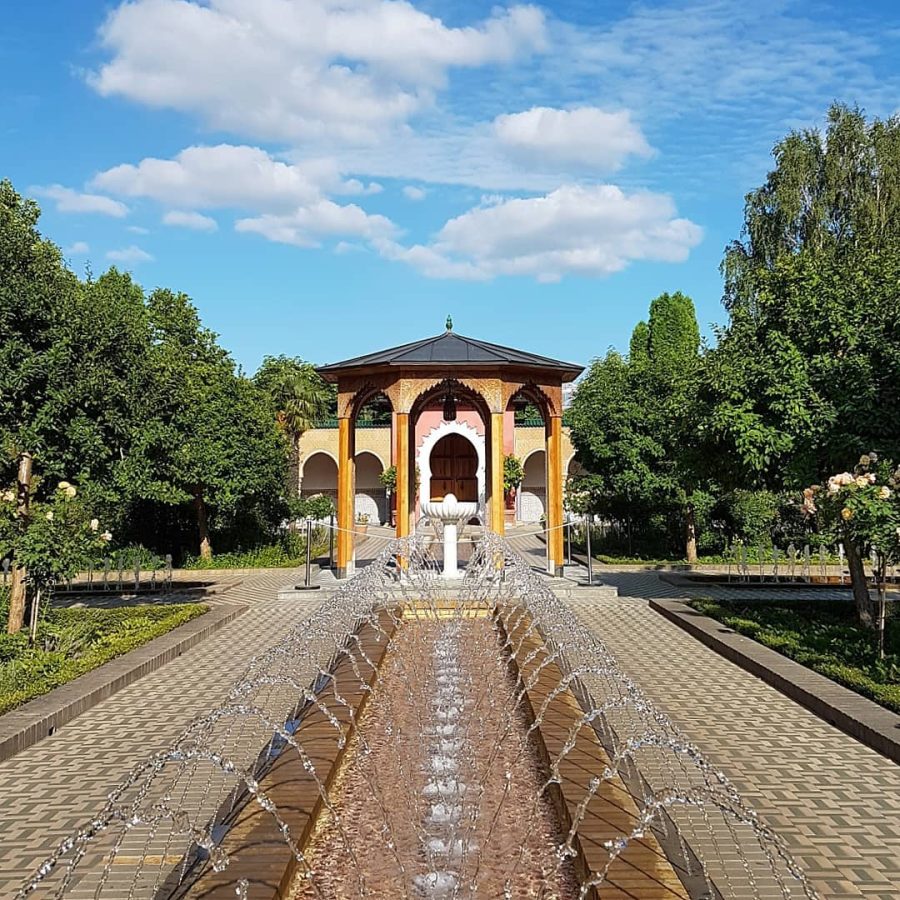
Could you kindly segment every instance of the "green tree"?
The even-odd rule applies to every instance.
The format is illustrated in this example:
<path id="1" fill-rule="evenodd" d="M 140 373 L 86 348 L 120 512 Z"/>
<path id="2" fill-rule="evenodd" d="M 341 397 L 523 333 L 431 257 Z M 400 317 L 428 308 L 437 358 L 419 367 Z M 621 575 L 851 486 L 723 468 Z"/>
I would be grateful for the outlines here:
<path id="1" fill-rule="evenodd" d="M 266 356 L 253 379 L 255 383 L 270 399 L 278 426 L 290 442 L 289 490 L 290 494 L 296 493 L 299 483 L 299 442 L 304 432 L 314 427 L 315 423 L 333 411 L 336 405 L 335 387 L 327 383 L 319 376 L 313 364 L 299 358 L 282 356 Z"/>
<path id="2" fill-rule="evenodd" d="M 900 390 L 900 304 L 897 299 L 900 258 L 900 120 L 867 121 L 861 111 L 836 105 L 829 112 L 827 130 L 792 133 L 775 147 L 776 166 L 763 186 L 747 196 L 743 239 L 730 245 L 724 258 L 725 300 L 731 318 L 710 358 L 705 393 L 710 410 L 708 434 L 729 481 L 736 485 L 798 488 L 830 473 L 872 447 L 900 459 Z"/>
<path id="3" fill-rule="evenodd" d="M 147 419 L 134 437 L 135 444 L 127 477 L 141 498 L 169 505 L 190 504 L 194 511 L 201 557 L 212 557 L 212 530 L 232 526 L 240 516 L 258 515 L 260 522 L 270 521 L 283 513 L 285 447 L 273 421 L 266 395 L 252 382 L 235 372 L 233 361 L 217 343 L 215 335 L 202 325 L 196 310 L 186 295 L 162 289 L 154 291 L 146 302 L 152 337 L 149 359 L 153 374 L 151 394 L 147 398 Z"/>
<path id="4" fill-rule="evenodd" d="M 577 390 L 570 414 L 574 441 L 582 464 L 592 476 L 589 494 L 598 512 L 632 524 L 637 519 L 645 528 L 656 514 L 676 517 L 681 523 L 684 554 L 691 562 L 697 558 L 697 510 L 708 505 L 707 476 L 702 474 L 698 450 L 698 409 L 693 399 L 701 369 L 700 338 L 692 301 L 682 293 L 662 294 L 651 303 L 649 322 L 636 325 L 627 359 L 614 351 L 595 361 Z"/>

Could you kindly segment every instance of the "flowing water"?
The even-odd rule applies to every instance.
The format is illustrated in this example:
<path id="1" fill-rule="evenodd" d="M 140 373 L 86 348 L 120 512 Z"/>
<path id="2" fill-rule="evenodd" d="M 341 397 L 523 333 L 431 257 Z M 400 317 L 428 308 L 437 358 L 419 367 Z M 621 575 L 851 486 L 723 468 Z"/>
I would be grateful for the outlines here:
<path id="1" fill-rule="evenodd" d="M 732 786 L 622 672 L 602 642 L 582 627 L 541 576 L 490 533 L 474 549 L 461 582 L 444 582 L 421 540 L 395 542 L 281 641 L 253 661 L 224 704 L 192 724 L 174 745 L 138 766 L 114 791 L 94 819 L 64 842 L 23 886 L 19 896 L 93 897 L 498 898 L 772 898 L 816 895 L 777 836 L 745 805 Z"/>

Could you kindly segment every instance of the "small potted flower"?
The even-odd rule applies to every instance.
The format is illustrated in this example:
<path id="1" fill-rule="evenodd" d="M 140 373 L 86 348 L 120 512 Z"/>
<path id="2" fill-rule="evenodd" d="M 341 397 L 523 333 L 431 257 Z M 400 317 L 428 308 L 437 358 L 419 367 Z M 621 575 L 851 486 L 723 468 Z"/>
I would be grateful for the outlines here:
<path id="1" fill-rule="evenodd" d="M 363 535 L 367 534 L 368 525 L 371 517 L 365 513 L 358 513 L 356 517 L 356 525 L 355 530 L 357 535 Z"/>

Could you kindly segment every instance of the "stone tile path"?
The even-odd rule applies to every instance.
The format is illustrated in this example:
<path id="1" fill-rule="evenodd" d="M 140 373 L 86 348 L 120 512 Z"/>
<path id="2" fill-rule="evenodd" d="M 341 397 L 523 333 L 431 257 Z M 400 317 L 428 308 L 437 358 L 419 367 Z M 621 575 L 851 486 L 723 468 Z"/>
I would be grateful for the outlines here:
<path id="1" fill-rule="evenodd" d="M 205 602 L 250 604 L 249 610 L 194 649 L 88 711 L 52 735 L 0 765 L 0 897 L 10 897 L 21 882 L 61 840 L 104 804 L 107 792 L 140 761 L 169 745 L 194 717 L 218 705 L 254 655 L 272 644 L 302 619 L 322 600 L 317 595 L 289 601 L 276 601 L 278 589 L 297 580 L 297 573 L 283 568 L 239 577 L 224 573 L 218 581 L 234 583 L 221 597 L 204 598 Z"/>
<path id="2" fill-rule="evenodd" d="M 603 572 L 604 581 L 618 586 L 621 596 L 569 600 L 581 620 L 604 640 L 635 680 L 729 776 L 769 823 L 779 830 L 824 897 L 891 900 L 900 894 L 900 768 L 812 715 L 767 685 L 726 661 L 648 608 L 647 596 L 681 596 L 684 592 L 650 572 Z M 186 655 L 105 701 L 46 740 L 0 765 L 0 896 L 7 896 L 49 850 L 103 803 L 107 791 L 136 763 L 169 743 L 193 717 L 217 704 L 254 654 L 275 641 L 319 602 L 319 597 L 277 602 L 277 589 L 297 579 L 296 573 L 283 570 L 242 576 L 218 601 L 250 603 L 250 611 Z M 514 538 L 540 567 L 546 549 L 534 539 Z"/>
<path id="3" fill-rule="evenodd" d="M 602 569 L 603 582 L 617 586 L 620 597 L 592 600 L 588 591 L 568 601 L 580 619 L 611 649 L 622 667 L 710 759 L 724 770 L 748 801 L 779 832 L 822 895 L 830 899 L 896 900 L 900 895 L 900 767 L 831 726 L 752 675 L 733 665 L 649 608 L 647 597 L 684 597 L 684 589 L 662 581 L 655 572 Z M 533 559 L 540 559 L 545 547 L 534 538 L 519 538 L 513 541 Z"/>

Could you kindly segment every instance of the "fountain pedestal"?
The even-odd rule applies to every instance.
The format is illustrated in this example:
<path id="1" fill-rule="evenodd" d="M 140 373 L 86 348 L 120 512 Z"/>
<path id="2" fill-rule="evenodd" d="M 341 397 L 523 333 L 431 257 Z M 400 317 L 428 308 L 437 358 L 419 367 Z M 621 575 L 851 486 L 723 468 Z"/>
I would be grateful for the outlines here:
<path id="1" fill-rule="evenodd" d="M 444 558 L 442 576 L 449 579 L 459 578 L 457 545 L 458 541 L 458 527 L 477 514 L 477 504 L 470 502 L 460 502 L 453 493 L 445 495 L 442 501 L 430 501 L 422 504 L 422 513 L 433 520 L 438 520 L 442 523 Z"/>

